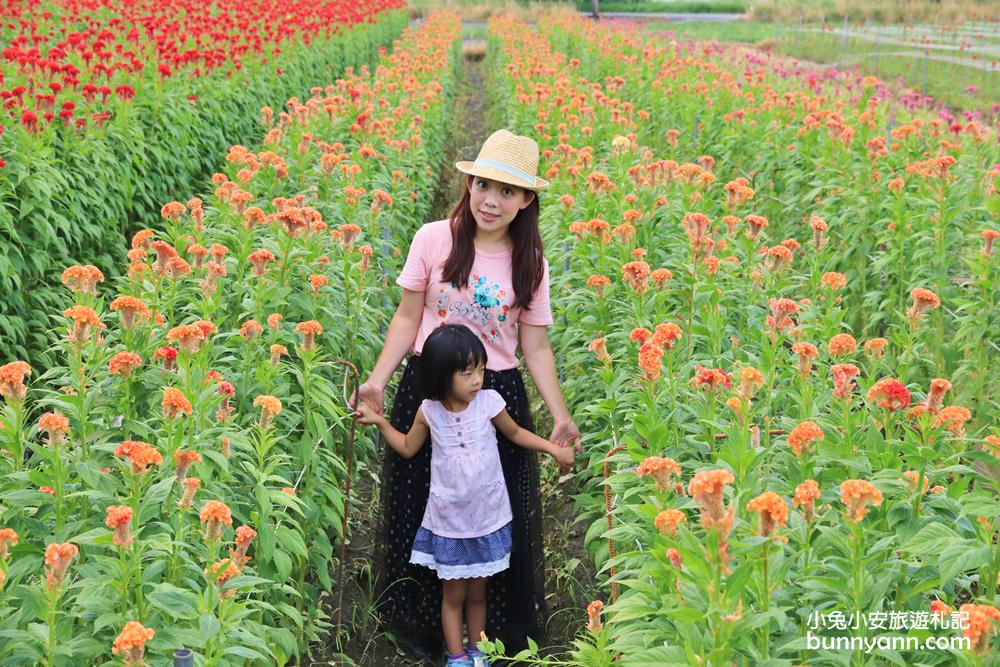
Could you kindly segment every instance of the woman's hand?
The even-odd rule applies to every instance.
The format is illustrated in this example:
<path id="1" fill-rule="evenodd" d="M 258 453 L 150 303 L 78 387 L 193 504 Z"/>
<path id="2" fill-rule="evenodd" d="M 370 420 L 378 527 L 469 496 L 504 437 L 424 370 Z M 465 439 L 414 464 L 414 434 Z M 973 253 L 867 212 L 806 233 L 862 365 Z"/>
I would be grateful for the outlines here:
<path id="1" fill-rule="evenodd" d="M 355 394 L 350 397 L 350 407 L 356 405 L 360 408 L 362 402 L 367 402 L 374 413 L 378 415 L 384 415 L 384 396 L 385 390 L 384 386 L 380 385 L 370 379 L 359 386 Z"/>
<path id="2" fill-rule="evenodd" d="M 551 434 L 548 439 L 553 442 L 563 447 L 574 447 L 577 453 L 582 452 L 582 446 L 580 440 L 581 435 L 579 430 L 575 423 L 570 419 L 556 420 Z"/>

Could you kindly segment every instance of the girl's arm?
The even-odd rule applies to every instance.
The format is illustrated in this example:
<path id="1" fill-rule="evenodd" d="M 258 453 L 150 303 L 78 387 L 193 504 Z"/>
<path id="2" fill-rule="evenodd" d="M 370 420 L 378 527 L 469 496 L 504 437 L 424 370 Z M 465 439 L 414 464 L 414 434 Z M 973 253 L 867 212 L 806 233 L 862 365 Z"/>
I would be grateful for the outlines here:
<path id="1" fill-rule="evenodd" d="M 579 452 L 580 440 L 580 431 L 570 416 L 559 385 L 554 357 L 548 337 L 548 327 L 544 326 L 520 323 L 520 346 L 528 369 L 534 383 L 553 417 L 554 427 L 550 439 L 564 445 L 576 445 Z"/>
<path id="2" fill-rule="evenodd" d="M 518 426 L 505 408 L 491 420 L 495 427 L 510 441 L 529 450 L 538 451 L 548 454 L 557 461 L 564 472 L 572 468 L 574 457 L 574 450 L 570 447 L 562 447 Z"/>
<path id="3" fill-rule="evenodd" d="M 423 415 L 422 406 L 418 408 L 414 417 L 414 421 L 408 433 L 404 434 L 393 427 L 383 415 L 377 413 L 369 402 L 362 401 L 357 410 L 358 421 L 363 424 L 375 424 L 391 448 L 404 458 L 409 459 L 416 455 L 424 445 L 429 434 L 429 427 Z"/>
<path id="4" fill-rule="evenodd" d="M 422 318 L 425 296 L 425 292 L 404 289 L 402 298 L 388 327 L 384 344 L 377 361 L 369 377 L 358 389 L 358 398 L 369 401 L 379 414 L 384 414 L 384 395 L 386 386 L 390 379 L 409 349 L 413 346 Z"/>

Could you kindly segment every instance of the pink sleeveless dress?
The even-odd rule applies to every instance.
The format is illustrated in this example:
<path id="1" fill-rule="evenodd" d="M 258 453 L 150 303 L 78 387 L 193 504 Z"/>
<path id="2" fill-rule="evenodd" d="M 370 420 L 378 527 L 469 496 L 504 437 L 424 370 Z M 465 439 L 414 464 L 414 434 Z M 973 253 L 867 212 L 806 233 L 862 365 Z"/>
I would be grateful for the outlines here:
<path id="1" fill-rule="evenodd" d="M 438 401 L 424 400 L 421 405 L 431 433 L 431 469 L 430 492 L 422 522 L 414 541 L 410 562 L 434 569 L 440 579 L 486 577 L 508 568 L 511 548 L 511 507 L 499 457 L 496 432 L 491 420 L 507 406 L 497 391 L 485 389 L 479 391 L 473 401 L 462 412 L 450 412 Z"/>

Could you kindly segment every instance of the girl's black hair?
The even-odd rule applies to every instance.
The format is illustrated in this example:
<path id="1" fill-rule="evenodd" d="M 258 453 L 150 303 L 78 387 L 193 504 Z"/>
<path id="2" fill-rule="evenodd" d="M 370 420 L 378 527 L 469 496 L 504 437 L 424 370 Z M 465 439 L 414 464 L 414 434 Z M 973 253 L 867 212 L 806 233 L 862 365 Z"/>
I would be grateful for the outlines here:
<path id="1" fill-rule="evenodd" d="M 424 397 L 433 400 L 444 400 L 448 394 L 454 374 L 467 368 L 485 364 L 487 360 L 487 354 L 484 344 L 470 329 L 463 325 L 450 325 L 446 324 L 434 330 L 425 340 L 420 357 L 420 387 Z"/>
<path id="2" fill-rule="evenodd" d="M 512 268 L 511 273 L 514 295 L 513 307 L 528 311 L 535 292 L 541 283 L 544 275 L 544 256 L 538 221 L 540 208 L 538 192 L 530 204 L 518 212 L 508 229 L 512 245 Z M 477 226 L 471 207 L 470 189 L 476 177 L 469 176 L 466 180 L 462 197 L 450 215 L 452 240 L 452 247 L 442 269 L 442 281 L 456 284 L 460 288 L 467 287 L 475 256 L 474 242 Z"/>

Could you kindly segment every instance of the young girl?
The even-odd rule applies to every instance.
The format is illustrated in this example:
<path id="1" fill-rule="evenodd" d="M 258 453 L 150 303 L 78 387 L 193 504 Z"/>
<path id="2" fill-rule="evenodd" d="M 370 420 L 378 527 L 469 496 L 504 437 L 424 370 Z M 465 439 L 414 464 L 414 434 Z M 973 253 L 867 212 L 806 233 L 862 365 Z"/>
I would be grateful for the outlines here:
<path id="1" fill-rule="evenodd" d="M 511 507 L 501 468 L 496 429 L 519 447 L 546 453 L 555 458 L 564 470 L 571 468 L 575 456 L 572 447 L 561 447 L 519 427 L 507 412 L 504 399 L 494 390 L 482 388 L 487 358 L 486 350 L 479 338 L 463 325 L 443 325 L 428 336 L 423 346 L 421 371 L 418 381 L 425 399 L 417 410 L 410 430 L 405 435 L 396 429 L 365 400 L 358 405 L 358 421 L 363 424 L 376 424 L 391 448 L 407 460 L 422 449 L 429 434 L 432 448 L 430 492 L 422 522 L 414 540 L 410 562 L 434 570 L 443 585 L 441 620 L 448 656 L 447 667 L 472 667 L 474 658 L 486 666 L 484 655 L 474 647 L 486 624 L 486 578 L 508 568 L 512 543 L 511 526 Z M 462 635 L 463 606 L 468 630 L 468 642 L 463 650 Z"/>
<path id="2" fill-rule="evenodd" d="M 509 414 L 522 429 L 534 430 L 520 362 L 524 363 L 553 420 L 549 441 L 568 447 L 579 442 L 579 434 L 563 399 L 546 328 L 553 322 L 549 298 L 548 271 L 538 227 L 539 194 L 548 184 L 538 176 L 539 146 L 531 139 L 500 129 L 487 138 L 475 160 L 455 164 L 463 174 L 463 195 L 448 219 L 426 223 L 414 234 L 404 267 L 396 282 L 404 291 L 386 334 L 383 348 L 368 379 L 359 387 L 358 395 L 382 415 L 385 390 L 404 357 L 405 367 L 396 387 L 389 421 L 398 431 L 408 431 L 423 397 L 417 379 L 421 374 L 423 341 L 441 324 L 464 324 L 478 336 L 489 353 L 482 388 L 495 390 L 505 401 Z M 376 590 L 381 625 L 387 637 L 412 656 L 436 659 L 442 654 L 441 587 L 433 570 L 410 563 L 413 541 L 421 525 L 429 491 L 431 471 L 430 447 L 425 447 L 410 460 L 387 448 L 382 469 Z M 537 454 L 511 443 L 501 432 L 497 435 L 501 463 L 512 510 L 510 567 L 489 578 L 487 636 L 500 639 L 514 653 L 527 646 L 527 637 L 538 638 L 546 615 L 541 500 Z"/>

